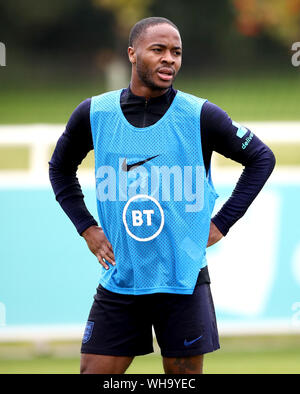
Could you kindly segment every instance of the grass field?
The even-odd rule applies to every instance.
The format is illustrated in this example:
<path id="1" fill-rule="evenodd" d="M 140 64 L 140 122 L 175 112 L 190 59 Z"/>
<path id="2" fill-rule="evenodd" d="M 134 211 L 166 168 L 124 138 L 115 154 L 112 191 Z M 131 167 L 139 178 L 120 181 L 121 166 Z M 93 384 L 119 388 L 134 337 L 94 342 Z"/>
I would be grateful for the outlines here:
<path id="1" fill-rule="evenodd" d="M 209 374 L 300 374 L 300 335 L 275 336 L 221 337 L 221 350 L 205 355 L 204 373 Z M 75 374 L 79 373 L 79 343 L 57 343 L 38 351 L 32 344 L 0 344 L 0 373 L 35 374 L 43 373 L 52 374 L 60 373 Z M 160 354 L 157 350 L 154 354 L 136 357 L 127 371 L 128 374 L 163 374 Z"/>
<path id="2" fill-rule="evenodd" d="M 300 75 L 297 69 L 291 69 L 290 73 L 271 72 L 251 75 L 247 73 L 238 75 L 208 76 L 193 78 L 185 76 L 179 76 L 174 86 L 189 93 L 204 97 L 223 108 L 235 121 L 288 120 L 300 120 L 299 104 L 300 100 Z M 76 106 L 82 101 L 87 98 L 105 91 L 105 87 L 101 79 L 89 81 L 76 79 L 76 75 L 71 81 L 44 80 L 40 82 L 33 77 L 19 81 L 4 82 L 0 80 L 1 85 L 0 94 L 0 124 L 53 123 L 65 123 Z"/>
<path id="3" fill-rule="evenodd" d="M 207 98 L 221 107 L 236 121 L 294 121 L 300 120 L 300 73 L 294 69 L 289 73 L 282 74 L 276 73 L 228 76 L 209 76 L 197 79 L 179 78 L 175 87 L 196 95 Z M 86 98 L 105 91 L 104 82 L 100 79 L 93 81 L 67 82 L 59 81 L 41 81 L 29 84 L 26 80 L 19 83 L 3 83 L 0 92 L 0 124 L 57 123 L 65 124 L 72 112 L 79 103 Z M 28 167 L 29 159 L 28 147 L 0 147 L 0 169 L 23 169 Z M 300 165 L 299 144 L 270 144 L 279 165 Z M 89 167 L 93 165 L 93 157 L 91 153 L 83 162 L 83 166 Z M 233 161 L 225 160 L 217 154 L 217 158 L 222 166 L 233 165 Z"/>

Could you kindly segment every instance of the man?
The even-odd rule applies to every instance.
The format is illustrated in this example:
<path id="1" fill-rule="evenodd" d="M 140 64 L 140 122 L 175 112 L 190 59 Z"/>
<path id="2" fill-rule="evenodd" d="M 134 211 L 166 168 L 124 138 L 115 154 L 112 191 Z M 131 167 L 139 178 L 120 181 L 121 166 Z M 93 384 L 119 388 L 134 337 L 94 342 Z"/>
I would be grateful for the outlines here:
<path id="1" fill-rule="evenodd" d="M 81 373 L 124 373 L 135 356 L 152 352 L 152 326 L 160 347 L 165 373 L 202 373 L 204 354 L 219 349 L 219 342 L 205 253 L 206 247 L 218 242 L 244 213 L 261 189 L 274 168 L 275 162 L 273 152 L 248 130 L 232 121 L 227 114 L 214 104 L 174 89 L 173 82 L 181 66 L 182 44 L 178 28 L 166 18 L 147 18 L 138 22 L 130 32 L 128 55 L 133 68 L 129 88 L 96 96 L 81 103 L 72 114 L 65 131 L 59 140 L 50 162 L 50 178 L 57 199 L 102 266 L 100 281 L 89 316 L 82 343 Z M 214 150 L 244 165 L 244 170 L 230 198 L 211 221 L 211 216 L 216 196 L 210 175 L 210 159 Z M 87 210 L 76 175 L 77 167 L 92 148 L 95 152 L 97 205 L 101 228 Z"/>

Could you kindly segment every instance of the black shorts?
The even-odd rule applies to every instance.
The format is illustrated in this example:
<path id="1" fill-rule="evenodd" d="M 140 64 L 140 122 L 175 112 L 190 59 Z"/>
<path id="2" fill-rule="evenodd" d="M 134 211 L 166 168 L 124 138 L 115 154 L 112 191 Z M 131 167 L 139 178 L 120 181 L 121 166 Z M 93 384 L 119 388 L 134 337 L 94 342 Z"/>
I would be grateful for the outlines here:
<path id="1" fill-rule="evenodd" d="M 183 357 L 204 354 L 216 350 L 220 347 L 214 307 L 209 284 L 196 285 L 192 295 L 161 293 L 142 295 L 127 295 L 111 292 L 99 285 L 94 300 L 88 319 L 82 342 L 81 353 L 121 356 L 134 356 L 152 353 L 153 349 L 152 326 L 154 329 L 156 338 L 163 357 Z"/>

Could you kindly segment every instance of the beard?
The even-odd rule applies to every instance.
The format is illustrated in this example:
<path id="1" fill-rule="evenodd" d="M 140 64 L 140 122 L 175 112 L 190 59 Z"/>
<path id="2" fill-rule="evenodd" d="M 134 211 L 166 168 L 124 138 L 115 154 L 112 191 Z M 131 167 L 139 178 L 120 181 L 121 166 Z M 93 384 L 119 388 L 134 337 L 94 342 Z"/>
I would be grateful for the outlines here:
<path id="1" fill-rule="evenodd" d="M 162 91 L 167 89 L 169 87 L 159 85 L 154 81 L 153 74 L 154 74 L 141 60 L 140 62 L 137 58 L 136 69 L 137 73 L 140 79 L 144 84 L 146 86 L 152 90 L 157 91 Z M 175 78 L 175 74 L 174 77 L 170 82 L 170 86 L 171 86 Z"/>

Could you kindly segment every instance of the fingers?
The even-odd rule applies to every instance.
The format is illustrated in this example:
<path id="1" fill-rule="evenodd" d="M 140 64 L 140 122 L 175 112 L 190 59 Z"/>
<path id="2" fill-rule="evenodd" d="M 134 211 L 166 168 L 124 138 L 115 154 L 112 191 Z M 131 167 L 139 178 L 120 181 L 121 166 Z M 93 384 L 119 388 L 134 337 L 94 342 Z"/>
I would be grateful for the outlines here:
<path id="1" fill-rule="evenodd" d="M 107 241 L 107 245 L 111 252 L 113 253 L 113 249 L 112 246 L 109 241 Z"/>
<path id="2" fill-rule="evenodd" d="M 100 264 L 107 270 L 109 269 L 109 267 L 107 263 L 105 262 L 107 262 L 113 265 L 114 266 L 116 265 L 115 260 L 115 258 L 112 249 L 108 248 L 106 250 L 102 250 L 97 253 L 96 256 L 97 257 Z"/>
<path id="3" fill-rule="evenodd" d="M 115 265 L 115 259 L 112 245 L 107 239 L 103 231 L 100 227 L 92 226 L 83 232 L 84 238 L 90 250 L 97 258 L 99 262 L 104 268 L 108 270 L 110 266 L 107 264 Z"/>
<path id="4" fill-rule="evenodd" d="M 107 252 L 109 253 L 103 254 L 103 258 L 108 261 L 108 262 L 114 266 L 116 265 L 115 263 L 113 254 L 111 252 Z"/>

